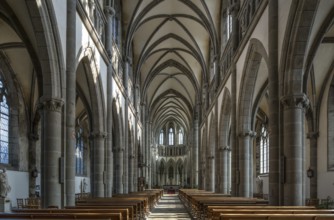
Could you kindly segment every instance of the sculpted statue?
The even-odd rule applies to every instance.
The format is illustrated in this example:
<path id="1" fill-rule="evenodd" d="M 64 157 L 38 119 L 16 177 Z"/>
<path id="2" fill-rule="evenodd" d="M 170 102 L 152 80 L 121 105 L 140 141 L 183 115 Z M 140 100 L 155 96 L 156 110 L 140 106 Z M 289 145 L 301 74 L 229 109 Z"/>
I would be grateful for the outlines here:
<path id="1" fill-rule="evenodd" d="M 7 195 L 11 190 L 11 188 L 8 182 L 8 178 L 7 176 L 6 169 L 3 169 L 1 173 L 0 171 L 0 197 L 5 198 Z"/>
<path id="2" fill-rule="evenodd" d="M 263 181 L 259 175 L 256 180 L 257 187 L 257 191 L 259 194 L 263 194 Z"/>

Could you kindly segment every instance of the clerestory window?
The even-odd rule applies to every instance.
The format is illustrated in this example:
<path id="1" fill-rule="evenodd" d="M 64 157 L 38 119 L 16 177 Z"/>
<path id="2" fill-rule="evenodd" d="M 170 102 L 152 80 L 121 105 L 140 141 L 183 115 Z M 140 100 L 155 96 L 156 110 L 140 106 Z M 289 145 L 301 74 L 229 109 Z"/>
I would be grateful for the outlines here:
<path id="1" fill-rule="evenodd" d="M 169 145 L 174 145 L 174 132 L 173 128 L 170 128 L 169 131 Z"/>

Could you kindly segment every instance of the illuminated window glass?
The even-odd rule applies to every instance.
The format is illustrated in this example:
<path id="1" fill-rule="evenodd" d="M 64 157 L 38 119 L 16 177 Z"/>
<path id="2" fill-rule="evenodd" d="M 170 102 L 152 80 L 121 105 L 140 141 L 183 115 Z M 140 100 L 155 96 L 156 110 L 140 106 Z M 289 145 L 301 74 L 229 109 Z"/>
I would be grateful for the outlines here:
<path id="1" fill-rule="evenodd" d="M 162 129 L 160 132 L 159 140 L 159 144 L 162 145 L 163 145 L 164 138 L 164 134 Z"/>
<path id="2" fill-rule="evenodd" d="M 83 153 L 84 147 L 84 143 L 82 135 L 83 132 L 81 128 L 77 130 L 76 137 L 76 149 L 75 153 L 76 159 L 76 175 L 83 175 L 84 173 Z"/>
<path id="3" fill-rule="evenodd" d="M 2 80 L 0 79 L 0 129 L 0 163 L 7 164 L 9 163 L 9 151 L 8 142 L 9 118 L 9 108 L 7 102 L 6 94 L 6 90 L 4 87 Z"/>
<path id="4" fill-rule="evenodd" d="M 261 129 L 260 144 L 260 173 L 268 173 L 269 171 L 269 140 L 267 128 L 266 129 L 265 125 L 262 125 Z"/>
<path id="5" fill-rule="evenodd" d="M 169 145 L 174 145 L 174 132 L 172 128 L 170 128 L 169 131 Z"/>
<path id="6" fill-rule="evenodd" d="M 178 134 L 179 136 L 179 144 L 183 144 L 183 134 L 181 129 L 180 129 Z"/>

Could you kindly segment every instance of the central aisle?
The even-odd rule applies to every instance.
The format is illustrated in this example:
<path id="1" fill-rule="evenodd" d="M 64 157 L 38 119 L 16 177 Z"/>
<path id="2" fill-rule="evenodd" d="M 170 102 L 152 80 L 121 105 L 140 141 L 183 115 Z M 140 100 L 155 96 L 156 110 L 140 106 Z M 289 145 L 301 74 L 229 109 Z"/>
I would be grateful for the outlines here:
<path id="1" fill-rule="evenodd" d="M 152 213 L 148 216 L 148 220 L 169 219 L 177 220 L 182 219 L 191 219 L 184 206 L 181 202 L 178 196 L 179 195 L 171 194 L 164 194 L 156 206 L 151 212 Z"/>

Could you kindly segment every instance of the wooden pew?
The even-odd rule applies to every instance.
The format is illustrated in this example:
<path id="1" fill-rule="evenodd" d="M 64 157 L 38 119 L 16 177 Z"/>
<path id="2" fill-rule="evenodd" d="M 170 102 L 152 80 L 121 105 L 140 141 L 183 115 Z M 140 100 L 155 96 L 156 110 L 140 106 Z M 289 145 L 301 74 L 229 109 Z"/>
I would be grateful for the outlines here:
<path id="1" fill-rule="evenodd" d="M 220 216 L 220 220 L 251 220 L 255 219 L 262 220 L 296 220 L 294 219 L 301 220 L 312 220 L 324 218 L 329 218 L 334 219 L 334 214 L 223 214 Z"/>
<path id="2" fill-rule="evenodd" d="M 90 206 L 89 205 L 85 206 L 66 206 L 65 209 L 80 209 L 84 210 L 93 209 L 127 209 L 129 212 L 129 219 L 137 219 L 139 218 L 139 214 L 138 213 L 135 205 L 127 204 L 103 205 L 104 206 L 96 205 L 97 204 Z"/>
<path id="3" fill-rule="evenodd" d="M 121 213 L 122 217 L 123 220 L 127 220 L 130 219 L 129 213 L 129 209 L 124 209 L 126 208 L 122 209 L 13 209 L 12 211 L 15 213 L 59 213 L 63 214 L 72 213 Z"/>
<path id="4" fill-rule="evenodd" d="M 145 215 L 144 207 L 144 203 L 143 200 L 139 199 L 131 198 L 118 198 L 118 199 L 113 197 L 112 199 L 101 199 L 83 202 L 77 203 L 76 206 L 77 208 L 83 206 L 85 206 L 85 208 L 96 208 L 100 207 L 109 208 L 113 208 L 128 207 L 132 207 L 133 211 L 133 217 L 137 218 L 144 217 Z"/>
<path id="5" fill-rule="evenodd" d="M 202 218 L 207 215 L 207 208 L 208 206 L 217 205 L 223 205 L 227 206 L 242 205 L 244 206 L 249 205 L 253 206 L 257 204 L 259 204 L 263 205 L 262 201 L 259 201 L 259 199 L 246 198 L 234 197 L 221 197 L 209 198 L 211 197 L 205 198 L 199 198 L 193 197 L 194 200 L 192 204 L 193 209 L 193 213 L 199 218 Z"/>
<path id="6" fill-rule="evenodd" d="M 304 211 L 311 210 L 315 210 L 315 207 L 307 206 L 265 206 L 261 205 L 253 206 L 224 206 L 221 205 L 217 206 L 207 206 L 206 211 L 206 215 L 203 217 L 210 219 L 219 219 L 220 213 L 224 212 L 225 211 L 230 211 L 234 210 L 238 211 L 249 210 L 256 212 L 258 210 L 300 210 Z"/>
<path id="7" fill-rule="evenodd" d="M 213 209 L 213 215 L 211 216 L 207 216 L 206 220 L 207 219 L 211 219 L 215 220 L 219 219 L 221 215 L 228 214 L 334 214 L 334 210 L 314 209 L 305 210 L 301 209 L 217 209 Z"/>
<path id="8" fill-rule="evenodd" d="M 123 218 L 122 217 L 121 213 L 0 213 L 0 219 L 93 219 L 101 219 L 116 220 L 120 220 Z"/>

